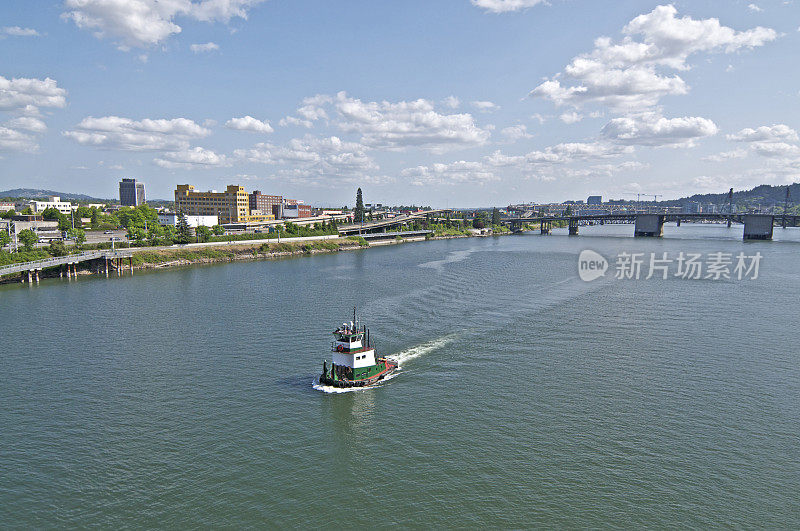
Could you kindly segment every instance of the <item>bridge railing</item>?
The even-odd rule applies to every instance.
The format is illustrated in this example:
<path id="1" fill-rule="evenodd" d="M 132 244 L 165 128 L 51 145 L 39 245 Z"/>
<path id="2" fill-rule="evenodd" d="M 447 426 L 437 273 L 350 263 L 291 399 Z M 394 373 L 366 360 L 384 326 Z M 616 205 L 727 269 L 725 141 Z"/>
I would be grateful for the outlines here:
<path id="1" fill-rule="evenodd" d="M 14 263 L 0 266 L 0 275 L 2 275 L 26 270 L 41 269 L 65 264 L 74 263 L 101 258 L 111 258 L 128 257 L 133 254 L 129 251 L 93 251 L 76 254 L 25 262 Z"/>

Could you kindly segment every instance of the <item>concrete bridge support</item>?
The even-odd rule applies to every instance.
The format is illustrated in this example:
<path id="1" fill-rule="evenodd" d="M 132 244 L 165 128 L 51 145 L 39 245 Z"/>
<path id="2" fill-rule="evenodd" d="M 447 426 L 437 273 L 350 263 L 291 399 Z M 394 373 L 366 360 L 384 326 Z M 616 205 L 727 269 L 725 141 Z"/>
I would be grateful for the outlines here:
<path id="1" fill-rule="evenodd" d="M 743 240 L 771 240 L 773 236 L 774 217 L 770 215 L 749 214 L 744 216 L 744 229 Z"/>
<path id="2" fill-rule="evenodd" d="M 548 221 L 548 222 L 543 221 L 541 222 L 540 223 L 540 234 L 545 235 L 547 235 L 551 233 L 552 223 Z"/>
<path id="3" fill-rule="evenodd" d="M 578 235 L 578 227 L 579 229 L 578 221 L 575 219 L 570 219 L 569 222 L 569 229 L 568 227 L 569 232 L 568 232 L 570 236 Z"/>
<path id="4" fill-rule="evenodd" d="M 635 219 L 635 224 L 634 237 L 659 237 L 663 236 L 663 230 L 664 218 L 662 215 L 646 214 L 638 214 Z"/>

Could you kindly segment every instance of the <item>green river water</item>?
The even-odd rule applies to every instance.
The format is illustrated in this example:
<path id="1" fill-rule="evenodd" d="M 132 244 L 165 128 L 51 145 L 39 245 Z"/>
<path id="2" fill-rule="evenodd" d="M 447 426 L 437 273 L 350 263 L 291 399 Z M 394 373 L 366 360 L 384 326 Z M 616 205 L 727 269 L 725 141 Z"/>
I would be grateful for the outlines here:
<path id="1" fill-rule="evenodd" d="M 631 226 L 581 228 L 581 237 L 531 235 L 415 243 L 293 259 L 226 264 L 128 275 L 0 286 L 0 525 L 7 528 L 87 527 L 431 527 L 800 527 L 800 231 L 776 229 L 774 242 L 742 243 L 740 226 L 667 226 L 664 239 L 633 239 Z M 613 262 L 605 277 L 587 283 L 578 278 L 578 253 L 589 248 L 612 260 L 621 252 L 762 253 L 758 279 L 614 279 Z M 380 353 L 399 358 L 403 370 L 377 388 L 343 393 L 315 390 L 313 380 L 330 354 L 331 330 L 349 317 L 356 304 Z"/>

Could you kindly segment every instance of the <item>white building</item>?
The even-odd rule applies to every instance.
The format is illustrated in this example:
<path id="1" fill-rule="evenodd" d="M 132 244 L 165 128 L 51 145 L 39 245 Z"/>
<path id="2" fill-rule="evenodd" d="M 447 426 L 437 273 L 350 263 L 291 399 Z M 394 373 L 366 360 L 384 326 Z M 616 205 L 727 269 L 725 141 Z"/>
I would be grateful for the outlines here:
<path id="1" fill-rule="evenodd" d="M 17 203 L 15 206 L 15 211 L 22 212 L 25 208 L 30 207 L 34 214 L 39 214 L 50 208 L 55 208 L 65 215 L 70 215 L 72 208 L 72 203 L 61 201 L 60 196 L 49 196 L 47 201 L 32 201 Z"/>
<path id="2" fill-rule="evenodd" d="M 218 221 L 218 216 L 210 215 L 187 215 L 186 218 L 189 226 L 195 228 L 199 226 L 204 226 L 211 227 L 219 224 Z M 158 215 L 160 225 L 169 225 L 176 226 L 179 219 L 178 215 L 173 212 L 159 212 Z"/>

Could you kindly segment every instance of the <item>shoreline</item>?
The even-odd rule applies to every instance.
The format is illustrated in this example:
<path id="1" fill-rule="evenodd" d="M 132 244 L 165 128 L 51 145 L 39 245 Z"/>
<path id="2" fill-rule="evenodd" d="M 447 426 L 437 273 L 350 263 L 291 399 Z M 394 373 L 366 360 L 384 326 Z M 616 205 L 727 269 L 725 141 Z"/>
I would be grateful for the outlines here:
<path id="1" fill-rule="evenodd" d="M 201 247 L 189 245 L 177 247 L 163 247 L 159 248 L 135 247 L 127 249 L 133 252 L 132 266 L 126 265 L 118 269 L 112 269 L 109 274 L 117 276 L 137 271 L 157 270 L 198 265 L 218 264 L 242 261 L 272 260 L 358 250 L 406 243 L 463 238 L 501 236 L 514 234 L 510 232 L 480 235 L 448 235 L 429 237 L 415 237 L 378 241 L 368 243 L 346 238 L 324 238 L 300 241 L 268 242 L 249 241 L 220 243 L 216 245 L 205 244 Z M 77 276 L 100 276 L 104 274 L 91 270 L 87 263 L 84 267 L 78 266 Z M 0 279 L 0 285 L 22 283 L 19 278 L 10 275 Z M 59 272 L 55 269 L 41 271 L 41 278 L 59 278 Z"/>

